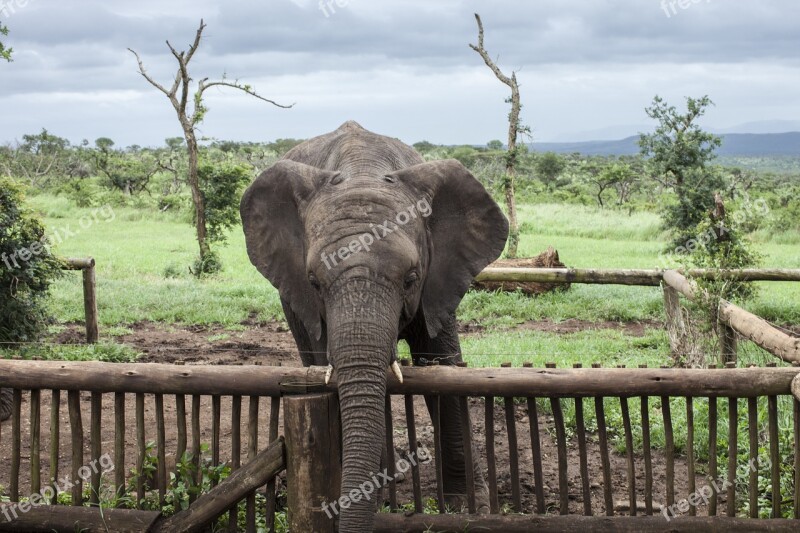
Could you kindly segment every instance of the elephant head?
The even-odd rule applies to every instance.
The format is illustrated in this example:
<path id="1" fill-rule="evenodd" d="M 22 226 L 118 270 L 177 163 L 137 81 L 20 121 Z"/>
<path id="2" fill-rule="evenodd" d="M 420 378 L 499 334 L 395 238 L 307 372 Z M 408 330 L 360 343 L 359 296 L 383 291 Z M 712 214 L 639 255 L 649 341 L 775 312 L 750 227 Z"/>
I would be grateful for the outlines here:
<path id="1" fill-rule="evenodd" d="M 474 276 L 503 251 L 508 231 L 507 219 L 480 183 L 456 160 L 419 163 L 398 169 L 397 158 L 372 145 L 370 161 L 338 154 L 315 166 L 284 158 L 258 177 L 242 197 L 241 210 L 249 257 L 258 270 L 278 289 L 287 314 L 291 314 L 313 344 L 323 342 L 338 383 L 343 437 L 342 496 L 354 493 L 378 472 L 384 440 L 384 414 L 387 368 L 395 360 L 398 334 L 414 319 L 434 338 L 446 320 L 451 319 Z M 372 531 L 376 503 L 362 499 L 341 510 L 339 531 Z M 416 161 L 422 160 L 408 147 Z"/>

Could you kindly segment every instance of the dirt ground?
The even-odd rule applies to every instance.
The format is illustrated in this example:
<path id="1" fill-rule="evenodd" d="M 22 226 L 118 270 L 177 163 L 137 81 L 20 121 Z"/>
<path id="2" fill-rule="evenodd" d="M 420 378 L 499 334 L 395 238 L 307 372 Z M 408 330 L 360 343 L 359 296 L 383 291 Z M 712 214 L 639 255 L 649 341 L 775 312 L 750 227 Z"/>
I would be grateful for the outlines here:
<path id="1" fill-rule="evenodd" d="M 280 323 L 248 324 L 245 331 L 226 331 L 218 327 L 166 327 L 142 322 L 131 327 L 132 333 L 116 338 L 144 353 L 141 362 L 243 365 L 253 364 L 299 366 L 299 358 L 290 332 Z M 549 512 L 558 512 L 558 470 L 553 417 L 540 414 L 545 496 Z M 532 512 L 534 508 L 533 475 L 527 409 L 524 403 L 516 406 L 518 444 L 524 512 Z M 509 450 L 503 407 L 495 405 L 495 444 L 501 505 L 511 501 L 511 478 L 508 466 Z M 605 327 L 624 330 L 628 335 L 642 335 L 645 329 L 657 324 L 600 324 L 571 320 L 556 324 L 548 321 L 523 323 L 520 328 L 566 333 L 584 329 Z M 589 434 L 589 469 L 593 513 L 604 514 L 602 470 L 596 435 Z M 571 513 L 583 513 L 577 441 L 574 437 L 569 440 L 568 478 Z M 627 465 L 625 456 L 611 453 L 611 463 L 614 499 L 618 513 L 627 513 Z M 29 494 L 30 465 L 30 445 L 29 394 L 23 394 L 21 494 Z M 483 399 L 470 399 L 474 443 L 485 470 L 486 458 Z M 65 397 L 63 393 L 60 417 L 60 461 L 59 478 L 67 477 L 70 457 L 70 430 Z M 42 393 L 41 468 L 45 480 L 49 471 L 50 421 L 50 391 Z M 423 398 L 415 398 L 415 417 L 419 444 L 434 451 L 433 430 Z M 164 397 L 165 406 L 167 465 L 172 468 L 177 440 L 176 414 L 174 397 Z M 128 395 L 126 403 L 126 472 L 134 467 L 136 456 L 135 413 L 133 395 Z M 408 452 L 405 411 L 402 398 L 394 398 L 392 407 L 397 457 Z M 113 395 L 103 395 L 102 448 L 113 456 L 114 432 Z M 222 461 L 231 461 L 231 398 L 222 398 L 221 444 L 220 456 Z M 666 472 L 663 454 L 653 449 L 654 501 L 655 509 L 665 501 Z M 0 485 L 8 487 L 10 476 L 10 423 L 0 425 Z M 688 496 L 688 475 L 685 460 L 679 457 L 675 463 L 676 500 Z M 201 441 L 209 444 L 211 437 L 211 398 L 203 397 L 201 403 Z M 420 470 L 424 498 L 435 497 L 435 470 L 432 464 L 422 464 Z M 145 404 L 146 440 L 156 440 L 154 397 L 147 395 Z M 259 447 L 267 441 L 269 400 L 262 399 L 259 411 Z M 85 457 L 89 460 L 89 393 L 82 395 Z M 637 500 L 644 501 L 644 468 L 641 453 L 635 455 Z M 81 342 L 81 328 L 75 324 L 58 335 L 56 342 L 67 343 Z M 399 500 L 404 503 L 412 502 L 410 474 L 398 484 Z M 248 399 L 243 399 L 241 428 L 243 459 L 246 454 Z M 474 325 L 463 325 L 462 336 L 480 335 L 483 329 Z M 696 484 L 700 488 L 707 482 L 697 475 Z M 191 410 L 187 400 L 187 419 Z M 113 473 L 106 478 L 113 481 Z"/>

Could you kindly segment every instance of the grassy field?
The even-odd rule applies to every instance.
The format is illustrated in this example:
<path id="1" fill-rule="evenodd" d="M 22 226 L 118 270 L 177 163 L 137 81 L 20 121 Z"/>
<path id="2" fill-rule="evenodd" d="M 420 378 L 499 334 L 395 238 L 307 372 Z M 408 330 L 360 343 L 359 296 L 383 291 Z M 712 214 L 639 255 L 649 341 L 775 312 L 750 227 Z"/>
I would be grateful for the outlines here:
<path id="1" fill-rule="evenodd" d="M 283 318 L 276 292 L 249 263 L 240 228 L 232 230 L 228 244 L 219 250 L 225 267 L 221 274 L 198 281 L 187 270 L 197 253 L 192 228 L 182 215 L 115 207 L 112 217 L 102 217 L 81 227 L 81 217 L 91 217 L 92 209 L 77 209 L 64 198 L 43 195 L 31 198 L 32 205 L 43 214 L 51 233 L 68 229 L 75 233 L 56 247 L 61 256 L 93 256 L 97 261 L 100 324 L 107 334 L 122 326 L 142 321 L 154 321 L 169 324 L 218 324 L 233 328 L 252 315 L 264 320 Z M 509 333 L 502 330 L 529 320 L 549 319 L 557 322 L 572 318 L 600 322 L 624 322 L 662 319 L 663 311 L 660 289 L 652 287 L 573 285 L 571 290 L 528 299 L 520 294 L 469 292 L 459 309 L 459 318 L 491 328 L 482 336 L 464 339 L 464 353 L 474 366 L 494 365 L 502 361 L 542 363 L 551 360 L 562 363 L 602 361 L 617 364 L 664 364 L 668 355 L 667 338 L 660 329 L 646 331 L 644 337 L 631 337 L 618 331 L 606 330 L 565 334 L 518 330 Z M 617 211 L 567 205 L 546 204 L 520 206 L 522 229 L 521 254 L 534 255 L 551 245 L 558 249 L 562 260 L 569 266 L 591 268 L 657 268 L 663 240 L 658 216 L 650 213 L 623 214 Z M 749 305 L 750 309 L 780 324 L 800 323 L 800 284 L 764 283 L 756 301 Z M 80 275 L 68 272 L 54 285 L 50 307 L 59 322 L 80 322 L 83 318 Z M 765 267 L 800 267 L 800 246 L 758 242 L 758 248 L 766 256 Z"/>

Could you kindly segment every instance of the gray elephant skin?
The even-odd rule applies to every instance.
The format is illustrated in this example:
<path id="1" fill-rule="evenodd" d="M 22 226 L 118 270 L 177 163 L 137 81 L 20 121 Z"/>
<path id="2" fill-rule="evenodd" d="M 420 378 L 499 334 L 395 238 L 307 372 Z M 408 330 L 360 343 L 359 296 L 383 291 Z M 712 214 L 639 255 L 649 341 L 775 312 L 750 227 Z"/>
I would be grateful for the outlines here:
<path id="1" fill-rule="evenodd" d="M 334 131 L 299 144 L 253 182 L 242 197 L 241 212 L 250 262 L 279 290 L 282 306 L 304 365 L 332 365 L 338 385 L 343 441 L 341 495 L 347 495 L 369 481 L 379 470 L 385 439 L 385 402 L 387 369 L 396 359 L 398 338 L 408 341 L 415 367 L 430 364 L 454 365 L 462 360 L 455 311 L 475 275 L 502 253 L 508 236 L 508 222 L 485 188 L 456 160 L 425 162 L 415 150 L 397 140 L 369 132 L 351 120 Z M 442 398 L 443 490 L 456 502 L 466 491 L 466 467 L 473 468 L 478 483 L 485 487 L 480 467 L 465 464 L 458 400 Z M 362 532 L 373 530 L 376 502 L 362 498 L 339 512 L 339 532 Z"/>

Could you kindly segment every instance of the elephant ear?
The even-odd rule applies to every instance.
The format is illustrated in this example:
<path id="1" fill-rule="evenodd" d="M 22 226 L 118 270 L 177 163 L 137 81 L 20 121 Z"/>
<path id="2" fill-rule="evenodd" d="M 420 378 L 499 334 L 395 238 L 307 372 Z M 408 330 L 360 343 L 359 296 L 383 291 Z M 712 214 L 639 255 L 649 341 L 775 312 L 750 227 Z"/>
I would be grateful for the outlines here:
<path id="1" fill-rule="evenodd" d="M 246 241 L 247 252 L 251 262 L 278 290 L 281 297 L 301 320 L 309 333 L 316 339 L 320 339 L 322 331 L 319 297 L 307 278 L 305 259 L 305 237 L 301 214 L 302 207 L 321 185 L 339 174 L 289 160 L 281 160 L 264 172 L 248 187 L 241 201 L 240 210 Z"/>
<path id="2" fill-rule="evenodd" d="M 508 236 L 508 222 L 498 206 L 483 186 L 459 161 L 452 159 L 419 164 L 390 174 L 410 186 L 411 190 L 431 201 L 431 214 L 427 220 L 432 242 L 431 259 L 422 294 L 422 306 L 428 332 L 434 338 L 454 313 L 475 276 L 502 253 Z"/>

